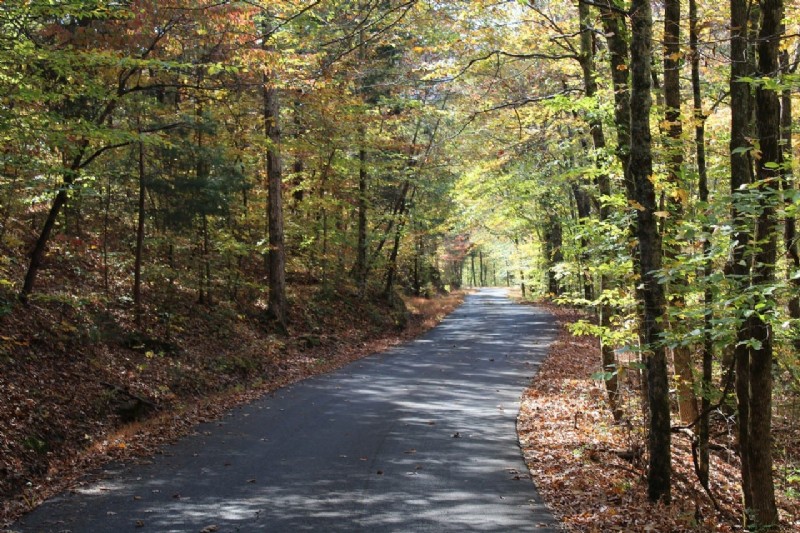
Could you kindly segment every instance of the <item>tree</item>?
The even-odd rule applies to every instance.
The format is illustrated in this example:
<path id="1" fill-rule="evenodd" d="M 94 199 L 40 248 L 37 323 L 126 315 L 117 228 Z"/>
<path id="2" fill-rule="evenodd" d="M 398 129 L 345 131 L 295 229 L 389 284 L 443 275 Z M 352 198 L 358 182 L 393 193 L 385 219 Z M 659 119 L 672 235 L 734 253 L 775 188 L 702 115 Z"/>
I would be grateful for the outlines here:
<path id="1" fill-rule="evenodd" d="M 710 417 L 714 354 L 712 313 L 713 293 L 710 283 L 706 282 L 703 292 L 703 304 L 705 308 L 703 315 L 701 402 L 698 424 L 698 476 L 705 488 L 709 491 L 710 459 L 709 449 L 710 439 Z M 699 202 L 707 205 L 709 201 L 709 192 L 706 159 L 705 128 L 706 117 L 703 106 L 700 78 L 700 61 L 697 4 L 696 0 L 690 0 L 689 9 L 690 28 L 689 30 L 692 89 L 693 101 L 693 116 L 695 123 L 695 147 L 698 182 Z M 703 257 L 702 266 L 702 274 L 708 280 L 712 276 L 711 238 L 712 229 L 706 219 L 702 226 L 703 239 L 702 250 Z"/>
<path id="2" fill-rule="evenodd" d="M 684 202 L 688 203 L 688 192 L 683 181 L 684 150 L 682 136 L 680 75 L 681 63 L 680 31 L 681 17 L 681 0 L 667 0 L 665 4 L 664 27 L 664 83 L 663 88 L 665 105 L 664 116 L 664 123 L 666 130 L 666 142 L 668 174 L 666 178 L 670 186 L 670 208 L 664 225 L 668 227 L 666 253 L 669 259 L 674 260 L 678 259 L 681 243 L 678 239 L 677 231 L 684 217 L 685 207 Z M 681 418 L 686 423 L 693 423 L 698 417 L 697 401 L 694 392 L 694 373 L 689 345 L 679 344 L 673 348 L 673 361 L 677 377 L 678 399 Z M 685 306 L 686 282 L 682 279 L 674 279 L 671 286 L 673 305 L 679 309 Z M 679 324 L 672 324 L 673 329 L 680 330 Z"/>
<path id="3" fill-rule="evenodd" d="M 604 159 L 606 148 L 606 140 L 602 121 L 596 106 L 588 115 L 588 122 L 596 159 L 595 163 L 598 168 L 597 181 L 599 200 L 598 218 L 601 225 L 608 222 L 611 214 L 608 199 L 612 194 L 610 177 Z M 590 22 L 590 7 L 584 2 L 578 1 L 578 9 L 580 28 L 580 52 L 579 59 L 582 71 L 585 95 L 589 98 L 598 98 L 598 89 L 596 78 L 593 28 Z M 620 421 L 623 413 L 619 406 L 619 395 L 617 364 L 614 347 L 608 340 L 601 338 L 601 359 L 603 370 L 609 372 L 608 379 L 604 380 L 608 398 L 615 420 Z M 601 327 L 610 329 L 613 310 L 609 302 L 609 294 L 604 291 L 611 291 L 611 277 L 605 272 L 600 275 L 600 292 L 599 319 Z"/>
<path id="4" fill-rule="evenodd" d="M 777 248 L 775 209 L 782 157 L 780 146 L 781 130 L 780 101 L 776 90 L 762 82 L 755 88 L 756 121 L 760 150 L 756 166 L 758 202 L 751 282 L 753 288 L 752 311 L 744 322 L 749 330 L 749 382 L 747 398 L 739 398 L 740 404 L 747 401 L 749 415 L 747 428 L 749 446 L 741 461 L 749 463 L 749 485 L 743 489 L 751 495 L 752 509 L 756 526 L 760 528 L 777 528 L 778 519 L 772 470 L 772 433 L 771 429 L 772 403 L 773 331 L 770 322 L 762 309 L 769 309 L 773 304 L 766 297 L 768 285 L 773 282 Z M 761 0 L 761 20 L 757 44 L 758 74 L 767 77 L 777 77 L 779 70 L 778 52 L 782 33 L 783 0 Z"/>
<path id="5" fill-rule="evenodd" d="M 267 212 L 268 224 L 268 257 L 269 295 L 267 316 L 277 324 L 280 329 L 286 330 L 288 309 L 286 294 L 286 277 L 285 270 L 286 264 L 284 234 L 283 191 L 281 152 L 282 138 L 277 68 L 265 70 L 263 90 L 263 111 L 265 135 L 267 139 L 267 150 L 266 159 L 268 187 Z M 277 29 L 273 15 L 267 9 L 263 14 L 263 23 L 262 44 L 269 60 L 276 61 L 271 56 L 276 53 L 276 47 L 270 43 Z"/>
<path id="6" fill-rule="evenodd" d="M 661 342 L 662 324 L 665 311 L 665 299 L 663 286 L 656 275 L 661 268 L 662 250 L 656 215 L 657 207 L 653 180 L 650 123 L 651 93 L 652 14 L 649 0 L 635 0 L 631 6 L 631 78 L 632 82 L 630 106 L 631 120 L 631 133 L 629 173 L 636 192 L 638 240 L 643 300 L 642 328 L 645 343 L 648 386 L 649 420 L 649 442 L 648 496 L 653 501 L 671 502 L 671 437 L 669 395 L 665 349 Z"/>

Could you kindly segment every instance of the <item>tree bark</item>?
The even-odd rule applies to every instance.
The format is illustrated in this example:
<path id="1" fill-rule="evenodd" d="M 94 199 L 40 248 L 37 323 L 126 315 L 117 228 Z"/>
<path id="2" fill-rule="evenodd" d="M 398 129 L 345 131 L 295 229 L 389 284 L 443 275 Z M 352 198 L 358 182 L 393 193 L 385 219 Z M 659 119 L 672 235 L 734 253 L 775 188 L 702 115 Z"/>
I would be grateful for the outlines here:
<path id="1" fill-rule="evenodd" d="M 547 263 L 547 269 L 548 291 L 553 296 L 559 296 L 561 293 L 561 287 L 554 267 L 559 263 L 563 261 L 563 254 L 562 250 L 563 242 L 563 232 L 561 222 L 557 214 L 551 213 L 548 217 L 545 233 L 545 256 Z"/>
<path id="2" fill-rule="evenodd" d="M 704 220 L 702 229 L 703 237 L 703 275 L 705 279 L 704 296 L 704 305 L 705 309 L 703 333 L 701 393 L 701 406 L 698 423 L 698 444 L 699 452 L 698 463 L 698 477 L 705 488 L 709 490 L 710 460 L 709 452 L 710 430 L 711 393 L 713 374 L 713 363 L 714 351 L 712 334 L 713 328 L 712 315 L 713 293 L 710 281 L 712 270 L 710 237 L 712 229 L 708 221 Z M 693 101 L 693 110 L 695 125 L 695 147 L 699 197 L 701 204 L 708 205 L 709 199 L 705 145 L 705 123 L 706 117 L 702 107 L 701 85 L 700 85 L 698 17 L 696 0 L 689 1 L 691 73 Z"/>
<path id="3" fill-rule="evenodd" d="M 83 151 L 80 155 L 76 157 L 72 165 L 64 174 L 62 185 L 55 197 L 38 238 L 30 254 L 30 261 L 19 297 L 22 303 L 27 304 L 43 261 L 46 249 L 60 212 L 68 198 L 68 190 L 72 185 L 80 167 Z"/>
<path id="4" fill-rule="evenodd" d="M 592 29 L 589 24 L 590 14 L 589 6 L 583 2 L 578 3 L 581 36 L 580 41 L 581 45 L 579 59 L 583 74 L 584 88 L 587 97 L 592 98 L 596 96 L 598 90 L 595 75 L 594 59 L 595 59 Z M 609 379 L 605 380 L 605 384 L 608 401 L 615 421 L 621 420 L 623 413 L 619 403 L 617 364 L 614 348 L 607 342 L 601 341 L 601 359 L 604 371 L 611 373 Z M 600 290 L 599 321 L 601 327 L 611 330 L 611 318 L 614 312 L 603 292 L 610 289 L 611 283 L 610 276 L 604 273 L 600 278 Z M 596 179 L 599 194 L 601 198 L 598 202 L 598 214 L 601 225 L 609 219 L 610 210 L 607 204 L 603 202 L 602 197 L 611 197 L 611 188 L 609 175 L 605 172 L 600 172 Z M 606 149 L 606 141 L 601 119 L 598 113 L 592 113 L 588 119 L 596 159 Z M 598 160 L 596 164 L 599 169 L 604 167 L 603 162 Z"/>
<path id="5" fill-rule="evenodd" d="M 356 251 L 356 260 L 353 270 L 359 293 L 362 297 L 365 295 L 368 272 L 367 256 L 368 208 L 367 196 L 368 186 L 367 153 L 365 148 L 366 138 L 366 129 L 363 125 L 359 125 L 359 137 L 361 144 L 359 151 L 359 171 L 357 208 L 358 212 L 357 240 Z M 359 34 L 359 48 L 358 57 L 361 64 L 366 64 L 366 47 L 363 30 Z"/>
<path id="6" fill-rule="evenodd" d="M 759 84 L 756 88 L 756 121 L 761 153 L 756 166 L 759 200 L 759 213 L 756 226 L 756 246 L 752 282 L 758 296 L 749 319 L 753 341 L 750 352 L 750 417 L 748 431 L 751 444 L 749 451 L 750 480 L 755 524 L 760 530 L 778 527 L 778 515 L 774 493 L 771 426 L 772 396 L 773 336 L 770 323 L 758 310 L 758 304 L 770 305 L 770 298 L 757 289 L 773 282 L 777 248 L 775 202 L 782 159 L 780 145 L 781 129 L 779 96 L 775 90 Z M 782 28 L 783 9 L 782 0 L 761 0 L 761 26 L 757 42 L 758 75 L 776 77 L 779 71 L 778 53 Z"/>
<path id="7" fill-rule="evenodd" d="M 481 287 L 485 286 L 485 270 L 484 265 L 483 254 L 482 250 L 479 250 L 479 283 Z"/>
<path id="8" fill-rule="evenodd" d="M 135 254 L 134 265 L 134 280 L 133 293 L 135 320 L 136 327 L 141 329 L 142 325 L 143 315 L 141 289 L 141 277 L 143 256 L 145 225 L 145 214 L 146 198 L 145 175 L 144 148 L 142 141 L 138 142 L 138 189 L 137 216 L 137 224 Z"/>
<path id="9" fill-rule="evenodd" d="M 401 206 L 398 215 L 398 220 L 395 228 L 394 243 L 390 254 L 385 286 L 384 291 L 384 296 L 387 301 L 391 302 L 393 298 L 394 284 L 397 271 L 397 260 L 400 246 L 406 221 L 406 215 L 409 203 L 413 202 L 413 199 L 416 192 L 416 187 L 411 188 L 410 198 L 407 198 L 408 187 L 404 187 L 404 189 Z"/>
<path id="10" fill-rule="evenodd" d="M 795 189 L 793 174 L 792 98 L 792 89 L 788 87 L 781 92 L 781 145 L 783 165 L 781 173 L 781 187 L 784 192 L 784 203 L 788 207 L 794 203 L 790 195 L 786 193 Z M 794 272 L 800 271 L 800 248 L 797 241 L 797 221 L 795 215 L 787 215 L 784 220 L 784 247 L 787 258 L 787 278 L 794 289 L 789 297 L 788 307 L 789 315 L 793 320 L 800 320 L 800 279 L 793 277 Z M 791 66 L 788 50 L 783 50 L 780 55 L 781 73 L 784 77 L 794 73 L 797 65 Z M 800 338 L 796 338 L 793 344 L 796 352 L 800 352 Z"/>
<path id="11" fill-rule="evenodd" d="M 746 203 L 747 186 L 752 182 L 752 164 L 748 138 L 751 134 L 751 110 L 752 106 L 749 85 L 738 80 L 753 74 L 748 56 L 749 13 L 747 0 L 730 0 L 731 71 L 730 87 L 731 129 L 730 154 L 733 234 L 730 267 L 732 281 L 737 287 L 733 290 L 742 293 L 747 289 L 747 281 L 750 275 L 747 248 L 751 239 L 747 218 L 744 212 Z M 746 458 L 750 457 L 749 420 L 749 406 L 750 356 L 747 344 L 750 338 L 750 331 L 746 320 L 741 318 L 733 354 L 736 378 L 735 387 L 738 406 L 738 433 L 740 454 L 743 459 L 741 463 L 742 483 L 745 509 L 752 509 L 752 500 L 750 466 Z"/>
<path id="12" fill-rule="evenodd" d="M 476 288 L 477 284 L 475 268 L 475 255 L 474 250 L 470 255 L 470 266 L 471 282 L 471 286 Z"/>
<path id="13" fill-rule="evenodd" d="M 280 108 L 279 95 L 274 72 L 270 80 L 265 73 L 263 93 L 265 134 L 267 138 L 267 166 L 268 192 L 267 208 L 268 226 L 268 260 L 269 272 L 268 277 L 269 293 L 267 317 L 275 322 L 281 330 L 286 330 L 288 309 L 286 294 L 284 224 L 282 190 L 282 170 L 280 149 L 281 145 Z M 264 47 L 269 52 L 274 52 L 274 46 L 269 44 L 271 33 L 265 18 L 264 27 Z"/>
<path id="14" fill-rule="evenodd" d="M 583 235 L 580 240 L 580 251 L 579 258 L 580 278 L 583 291 L 584 299 L 588 301 L 594 300 L 594 289 L 591 275 L 585 267 L 585 262 L 589 259 L 588 244 L 588 239 Z M 591 208 L 591 199 L 588 193 L 577 183 L 572 183 L 571 188 L 576 205 L 579 225 L 590 224 Z"/>
<path id="15" fill-rule="evenodd" d="M 677 228 L 684 216 L 683 196 L 682 191 L 686 190 L 682 179 L 683 159 L 680 81 L 681 55 L 680 42 L 681 0 L 665 0 L 664 7 L 664 89 L 667 161 L 667 179 L 676 192 L 670 196 L 669 218 L 665 222 L 666 228 Z M 672 350 L 675 373 L 677 377 L 677 390 L 679 410 L 682 421 L 688 424 L 694 422 L 698 415 L 697 400 L 694 391 L 694 372 L 690 346 L 677 346 Z M 679 309 L 685 307 L 685 296 L 686 284 L 684 279 L 676 279 L 671 282 L 673 304 Z M 665 255 L 674 262 L 681 254 L 674 230 L 669 232 L 671 245 L 665 247 Z M 680 321 L 671 321 L 670 327 L 676 330 L 680 330 Z M 680 335 L 681 331 L 675 331 L 676 335 Z"/>
<path id="16" fill-rule="evenodd" d="M 614 122 L 617 133 L 617 144 L 615 152 L 623 168 L 625 185 L 628 198 L 633 199 L 635 195 L 635 189 L 629 175 L 630 139 L 630 104 L 628 32 L 624 15 L 616 9 L 616 4 L 610 0 L 599 0 L 598 5 L 601 15 L 601 19 L 609 50 L 610 70 L 613 84 L 615 105 L 614 110 Z"/>
<path id="17" fill-rule="evenodd" d="M 356 262 L 353 270 L 358 288 L 359 292 L 362 296 L 365 294 L 368 270 L 367 263 L 367 232 L 368 212 L 367 193 L 368 187 L 367 156 L 366 151 L 363 146 L 365 134 L 362 129 L 361 139 L 362 146 L 359 150 L 359 170 L 357 210 L 358 214 L 356 255 Z"/>
<path id="18" fill-rule="evenodd" d="M 650 178 L 653 174 L 650 123 L 649 115 L 652 104 L 651 90 L 652 14 L 649 0 L 633 0 L 631 7 L 632 38 L 631 43 L 631 142 L 629 173 L 636 190 L 639 246 L 643 303 L 642 324 L 645 343 L 648 385 L 649 421 L 649 451 L 648 496 L 652 501 L 671 502 L 671 438 L 668 379 L 664 346 L 660 344 L 665 303 L 664 289 L 655 275 L 662 265 L 662 245 L 655 213 L 657 209 L 654 185 Z"/>

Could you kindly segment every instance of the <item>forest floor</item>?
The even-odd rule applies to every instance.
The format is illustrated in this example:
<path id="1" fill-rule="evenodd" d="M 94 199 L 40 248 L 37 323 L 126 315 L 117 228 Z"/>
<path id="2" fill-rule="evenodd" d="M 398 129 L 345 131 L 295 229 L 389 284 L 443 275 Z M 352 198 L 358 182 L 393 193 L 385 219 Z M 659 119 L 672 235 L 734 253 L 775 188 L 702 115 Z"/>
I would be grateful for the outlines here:
<path id="1" fill-rule="evenodd" d="M 631 531 L 654 532 L 721 532 L 740 531 L 741 504 L 739 462 L 735 450 L 734 427 L 720 415 L 715 422 L 710 487 L 717 509 L 698 482 L 694 471 L 689 434 L 682 432 L 673 433 L 673 504 L 668 507 L 650 504 L 646 496 L 644 437 L 636 382 L 628 381 L 622 384 L 626 398 L 626 418 L 616 425 L 606 402 L 604 383 L 591 378 L 600 369 L 598 341 L 594 338 L 573 336 L 565 325 L 584 317 L 578 311 L 551 305 L 545 305 L 559 320 L 561 331 L 546 360 L 524 396 L 518 421 L 518 429 L 527 464 L 540 493 L 567 530 L 587 532 Z M 784 531 L 800 531 L 800 424 L 796 415 L 774 417 L 776 493 Z"/>
<path id="2" fill-rule="evenodd" d="M 316 287 L 293 287 L 290 295 L 292 306 L 289 335 L 277 335 L 261 317 L 229 305 L 203 306 L 192 304 L 166 318 L 154 319 L 143 328 L 148 334 L 137 334 L 129 311 L 112 311 L 100 303 L 49 300 L 34 302 L 24 312 L 11 312 L 0 315 L 0 528 L 8 526 L 13 520 L 55 494 L 77 484 L 87 482 L 99 466 L 109 461 L 151 455 L 161 446 L 190 432 L 194 424 L 220 416 L 224 411 L 309 376 L 324 373 L 352 361 L 414 337 L 435 325 L 463 301 L 463 293 L 429 299 L 408 297 L 402 305 L 379 304 L 357 296 L 354 290 L 343 287 L 323 295 Z"/>

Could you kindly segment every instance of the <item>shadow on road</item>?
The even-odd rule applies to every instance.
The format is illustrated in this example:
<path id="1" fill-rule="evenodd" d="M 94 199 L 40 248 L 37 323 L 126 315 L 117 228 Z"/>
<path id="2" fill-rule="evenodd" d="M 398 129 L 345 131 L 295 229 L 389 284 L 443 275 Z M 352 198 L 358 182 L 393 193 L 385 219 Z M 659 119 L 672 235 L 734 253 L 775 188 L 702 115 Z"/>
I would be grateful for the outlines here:
<path id="1" fill-rule="evenodd" d="M 511 303 L 500 290 L 485 290 L 468 298 L 464 305 L 419 340 L 354 363 L 337 372 L 304 381 L 229 414 L 219 421 L 199 426 L 195 434 L 166 449 L 149 464 L 108 468 L 104 481 L 49 501 L 15 525 L 12 531 L 195 531 L 409 531 L 554 531 L 555 520 L 541 504 L 529 478 L 517 444 L 515 426 L 521 392 L 537 368 L 556 332 L 553 320 L 542 310 Z"/>

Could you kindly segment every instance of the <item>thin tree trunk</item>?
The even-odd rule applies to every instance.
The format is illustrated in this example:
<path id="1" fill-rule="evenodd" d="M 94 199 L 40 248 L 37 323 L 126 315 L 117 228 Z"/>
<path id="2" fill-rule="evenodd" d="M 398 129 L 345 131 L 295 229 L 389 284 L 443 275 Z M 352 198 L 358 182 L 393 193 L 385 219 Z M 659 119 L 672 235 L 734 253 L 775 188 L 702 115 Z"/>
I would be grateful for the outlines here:
<path id="1" fill-rule="evenodd" d="M 406 221 L 406 215 L 409 203 L 413 202 L 413 199 L 417 188 L 413 187 L 410 196 L 407 200 L 404 194 L 398 217 L 398 221 L 395 228 L 394 242 L 389 259 L 389 266 L 387 271 L 386 282 L 384 290 L 384 296 L 387 301 L 391 302 L 393 298 L 394 285 L 397 269 L 397 260 L 402 237 Z"/>
<path id="2" fill-rule="evenodd" d="M 30 255 L 30 261 L 19 297 L 21 302 L 27 304 L 43 261 L 47 246 L 59 215 L 68 198 L 68 191 L 77 175 L 83 155 L 82 150 L 69 169 L 65 171 L 62 185 L 54 199 L 38 238 Z"/>
<path id="3" fill-rule="evenodd" d="M 483 254 L 482 250 L 479 250 L 479 282 L 481 287 L 485 286 L 485 272 L 484 267 Z"/>
<path id="4" fill-rule="evenodd" d="M 525 271 L 523 267 L 521 263 L 519 268 L 520 276 L 520 286 L 522 298 L 525 299 L 526 297 L 525 273 Z M 514 241 L 515 249 L 517 253 L 516 255 L 519 257 L 519 239 L 517 236 Z"/>
<path id="5" fill-rule="evenodd" d="M 328 240 L 328 212 L 325 204 L 327 181 L 331 170 L 334 157 L 337 149 L 333 148 L 330 153 L 323 168 L 322 168 L 318 194 L 321 202 L 321 208 L 318 216 L 318 220 L 322 225 L 321 231 L 322 237 L 319 265 L 321 272 L 321 283 L 323 287 L 327 287 L 327 270 L 328 260 L 327 256 Z M 315 243 L 319 243 L 320 235 L 320 229 L 318 228 L 315 233 Z M 313 265 L 316 255 L 316 247 L 313 247 L 311 261 Z"/>
<path id="6" fill-rule="evenodd" d="M 580 42 L 581 48 L 580 59 L 586 96 L 590 98 L 595 97 L 598 91 L 594 63 L 595 57 L 592 30 L 589 23 L 590 18 L 589 6 L 583 2 L 578 2 L 581 35 Z M 619 405 L 617 365 L 614 347 L 607 342 L 601 341 L 601 359 L 604 371 L 609 372 L 609 379 L 605 380 L 605 384 L 609 405 L 616 422 L 622 419 L 623 412 Z M 599 288 L 601 302 L 598 308 L 600 326 L 611 330 L 611 318 L 614 312 L 603 292 L 611 289 L 611 278 L 605 273 L 601 275 Z M 602 153 L 606 147 L 606 141 L 602 123 L 599 114 L 593 112 L 588 119 L 593 144 L 596 154 Z M 606 172 L 600 172 L 596 179 L 599 195 L 607 198 L 611 196 L 611 189 L 610 178 Z M 598 213 L 601 224 L 605 223 L 610 215 L 610 209 L 601 199 L 598 203 Z M 600 169 L 604 166 L 602 162 L 598 160 L 596 164 Z"/>
<path id="7" fill-rule="evenodd" d="M 787 208 L 793 204 L 792 195 L 786 193 L 795 190 L 793 174 L 792 99 L 792 89 L 788 87 L 781 92 L 781 145 L 783 163 L 781 175 L 781 187 L 784 192 L 784 201 Z M 795 320 L 800 320 L 800 278 L 794 277 L 794 273 L 800 270 L 800 250 L 798 246 L 797 223 L 795 215 L 786 215 L 784 222 L 784 246 L 787 257 L 787 271 L 786 276 L 793 288 L 789 296 L 788 307 L 790 317 Z M 780 55 L 781 71 L 784 77 L 794 73 L 797 63 L 791 67 L 788 50 L 783 50 Z M 800 352 L 800 338 L 796 338 L 793 344 L 796 352 Z"/>
<path id="8" fill-rule="evenodd" d="M 733 247 L 730 262 L 732 278 L 739 292 L 744 292 L 749 274 L 749 265 L 746 250 L 751 237 L 745 212 L 747 186 L 752 182 L 752 164 L 749 152 L 750 144 L 748 138 L 751 134 L 751 102 L 749 85 L 738 81 L 743 77 L 752 75 L 748 53 L 749 13 L 747 0 L 730 0 L 731 67 L 730 80 L 731 137 L 730 152 L 733 233 L 731 237 Z M 753 504 L 749 460 L 751 443 L 749 437 L 749 391 L 750 355 L 747 347 L 750 337 L 747 321 L 743 319 L 737 330 L 737 338 L 733 353 L 735 364 L 736 381 L 735 385 L 738 407 L 738 430 L 740 455 L 743 459 L 741 463 L 742 483 L 745 509 L 751 509 Z"/>
<path id="9" fill-rule="evenodd" d="M 360 296 L 365 296 L 368 272 L 367 257 L 368 205 L 367 198 L 368 186 L 367 153 L 365 148 L 366 138 L 366 129 L 363 125 L 359 125 L 359 137 L 361 145 L 359 152 L 359 161 L 358 200 L 357 205 L 358 215 L 356 261 L 353 271 Z M 366 47 L 363 29 L 359 35 L 359 49 L 358 58 L 363 65 L 366 61 Z"/>
<path id="10" fill-rule="evenodd" d="M 111 190 L 111 179 L 109 175 L 106 181 L 104 204 L 103 229 L 102 240 L 103 275 L 103 285 L 106 296 L 110 294 L 109 269 L 108 238 L 110 218 Z"/>
<path id="11" fill-rule="evenodd" d="M 265 73 L 263 96 L 265 133 L 268 141 L 267 158 L 268 198 L 267 202 L 268 232 L 269 296 L 267 314 L 268 318 L 275 321 L 281 330 L 286 330 L 288 306 L 286 296 L 284 224 L 282 190 L 282 173 L 280 149 L 281 144 L 280 109 L 279 96 L 274 72 L 270 80 Z M 269 44 L 271 35 L 265 18 L 264 27 L 264 46 L 267 51 L 274 52 L 274 46 Z"/>
<path id="12" fill-rule="evenodd" d="M 704 318 L 702 356 L 701 406 L 698 424 L 698 446 L 699 450 L 698 467 L 698 476 L 705 489 L 709 491 L 710 458 L 709 453 L 711 397 L 714 349 L 712 335 L 713 327 L 712 322 L 713 316 L 712 312 L 713 294 L 710 279 L 712 272 L 710 237 L 712 229 L 706 220 L 703 224 L 703 275 L 705 279 L 704 296 L 705 313 Z M 696 0 L 689 1 L 691 72 L 695 129 L 695 146 L 698 177 L 699 201 L 704 205 L 708 205 L 709 199 L 705 146 L 705 116 L 702 106 L 701 88 L 700 84 L 698 19 Z"/>
<path id="13" fill-rule="evenodd" d="M 471 285 L 472 287 L 476 287 L 477 285 L 475 267 L 475 255 L 474 250 L 470 255 L 470 260 L 471 264 L 470 268 L 471 276 Z"/>
<path id="14" fill-rule="evenodd" d="M 588 239 L 583 235 L 580 240 L 580 252 L 578 257 L 580 264 L 580 277 L 584 298 L 588 301 L 594 300 L 594 293 L 591 275 L 587 272 L 584 264 L 588 258 Z M 579 225 L 590 224 L 591 208 L 591 200 L 588 193 L 577 183 L 573 183 L 571 188 L 577 209 L 578 221 Z"/>
<path id="15" fill-rule="evenodd" d="M 416 240 L 413 267 L 413 278 L 412 282 L 413 288 L 413 294 L 418 297 L 421 295 L 421 285 L 422 281 L 420 275 L 420 257 L 424 252 L 424 248 L 421 234 Z"/>
<path id="16" fill-rule="evenodd" d="M 628 198 L 634 199 L 635 195 L 635 189 L 628 170 L 628 162 L 630 155 L 630 99 L 629 76 L 629 55 L 627 35 L 628 33 L 624 15 L 615 9 L 616 4 L 610 0 L 601 0 L 597 3 L 601 13 L 601 19 L 609 50 L 610 69 L 614 90 L 614 122 L 617 135 L 617 144 L 615 151 L 625 174 L 624 180 Z"/>
<path id="17" fill-rule="evenodd" d="M 205 305 L 213 305 L 212 290 L 211 259 L 211 253 L 210 236 L 208 224 L 208 215 L 203 212 L 202 217 L 203 254 L 202 269 L 203 274 L 201 279 L 205 289 Z"/>
<path id="18" fill-rule="evenodd" d="M 631 43 L 631 148 L 629 168 L 640 206 L 637 210 L 638 232 L 644 303 L 642 321 L 645 342 L 650 419 L 648 440 L 649 444 L 648 495 L 651 501 L 671 502 L 671 439 L 669 395 L 666 360 L 664 347 L 660 344 L 665 304 L 664 289 L 655 275 L 661 267 L 662 246 L 655 214 L 657 209 L 654 185 L 650 178 L 653 172 L 649 113 L 652 105 L 651 92 L 652 13 L 649 0 L 633 0 L 631 7 L 632 38 Z"/>
<path id="19" fill-rule="evenodd" d="M 600 11 L 603 30 L 608 44 L 610 69 L 614 90 L 614 123 L 617 135 L 617 142 L 615 153 L 622 166 L 626 197 L 629 202 L 635 202 L 637 197 L 635 184 L 630 174 L 631 126 L 631 110 L 630 106 L 631 92 L 629 85 L 629 64 L 628 30 L 625 16 L 617 7 L 616 2 L 609 0 L 600 0 L 597 5 Z M 636 245 L 631 248 L 631 255 L 634 274 L 641 276 L 642 270 Z M 644 371 L 641 371 L 642 381 L 642 398 L 644 413 L 647 417 L 647 380 Z M 637 234 L 637 217 L 630 217 L 629 232 L 631 242 L 636 242 Z M 638 306 L 644 301 L 644 297 L 641 283 L 634 283 L 634 289 Z M 639 343 L 644 345 L 643 331 L 639 330 Z M 639 314 L 644 312 L 639 308 Z"/>
<path id="20" fill-rule="evenodd" d="M 680 78 L 680 42 L 681 0 L 666 0 L 664 6 L 664 98 L 665 105 L 664 120 L 666 128 L 666 139 L 668 180 L 676 192 L 670 198 L 670 218 L 664 221 L 666 228 L 677 228 L 684 216 L 684 196 L 685 186 L 681 177 L 684 163 L 682 137 Z M 694 391 L 694 373 L 690 346 L 677 346 L 672 350 L 674 366 L 677 377 L 677 392 L 680 416 L 684 423 L 692 423 L 698 416 L 697 400 Z M 673 291 L 672 300 L 677 308 L 685 307 L 685 298 L 683 294 L 686 289 L 686 281 L 677 279 L 670 282 Z M 679 244 L 673 236 L 673 244 L 665 248 L 665 255 L 673 261 L 677 261 L 680 255 Z M 680 321 L 672 321 L 669 327 L 680 330 Z M 682 334 L 677 330 L 676 335 Z"/>
<path id="21" fill-rule="evenodd" d="M 142 141 L 138 142 L 138 184 L 137 223 L 135 255 L 134 268 L 134 279 L 133 294 L 135 318 L 136 327 L 141 329 L 143 316 L 141 289 L 141 279 L 145 226 L 145 214 L 146 198 L 145 175 L 144 148 Z"/>
<path id="22" fill-rule="evenodd" d="M 563 233 L 561 223 L 557 214 L 550 214 L 548 217 L 547 226 L 545 234 L 545 255 L 547 263 L 547 269 L 548 291 L 553 296 L 559 296 L 561 292 L 561 287 L 555 269 L 556 265 L 563 261 L 563 254 L 562 250 L 563 240 Z"/>
<path id="23" fill-rule="evenodd" d="M 356 261 L 354 269 L 355 277 L 359 292 L 363 296 L 365 293 L 367 277 L 367 235 L 368 211 L 367 195 L 368 187 L 367 156 L 366 151 L 363 146 L 365 139 L 365 134 L 362 128 L 361 140 L 362 147 L 359 151 L 359 163 L 358 200 L 357 204 L 358 214 Z"/>

